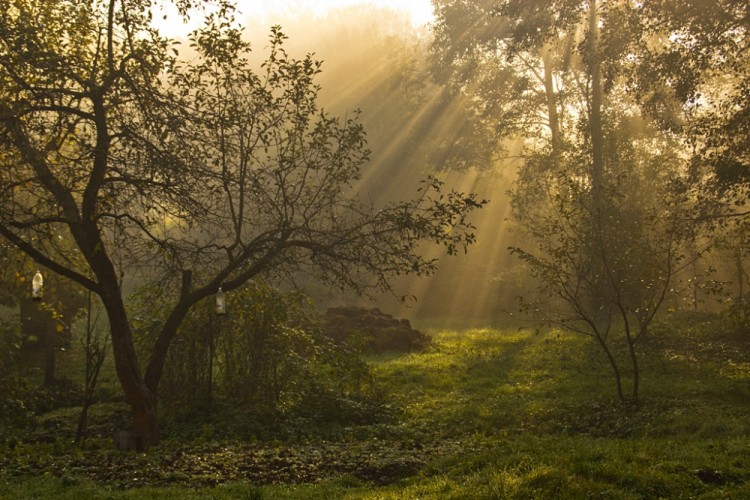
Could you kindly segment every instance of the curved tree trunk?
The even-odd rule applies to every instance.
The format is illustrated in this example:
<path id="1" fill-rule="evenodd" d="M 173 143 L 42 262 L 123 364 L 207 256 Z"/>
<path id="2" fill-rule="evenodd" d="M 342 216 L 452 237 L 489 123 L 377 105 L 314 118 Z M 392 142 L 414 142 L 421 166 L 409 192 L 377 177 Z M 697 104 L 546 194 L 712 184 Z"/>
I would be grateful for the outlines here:
<path id="1" fill-rule="evenodd" d="M 134 430 L 136 437 L 136 449 L 139 451 L 144 451 L 150 447 L 159 443 L 160 439 L 160 429 L 157 408 L 157 399 L 155 395 L 143 385 L 138 387 L 137 396 L 129 401 L 132 413 Z"/>
<path id="2" fill-rule="evenodd" d="M 610 350 L 601 336 L 597 335 L 596 337 L 600 345 L 605 353 L 608 360 L 612 369 L 615 380 L 618 397 L 621 402 L 625 401 L 624 391 L 622 385 L 622 378 L 620 370 L 618 365 L 615 359 Z"/>
<path id="3" fill-rule="evenodd" d="M 635 340 L 631 334 L 629 327 L 626 332 L 632 371 L 633 376 L 632 399 L 633 402 L 637 402 L 639 397 L 640 376 L 639 369 L 639 365 L 637 355 L 635 348 Z"/>
<path id="4" fill-rule="evenodd" d="M 131 408 L 135 438 L 135 448 L 142 451 L 159 442 L 159 425 L 157 411 L 157 395 L 145 383 L 141 374 L 129 320 L 122 295 L 119 280 L 113 264 L 105 252 L 99 250 L 104 247 L 99 229 L 92 219 L 71 227 L 73 234 L 98 281 L 96 289 L 108 317 L 116 372 L 127 401 Z"/>
<path id="5" fill-rule="evenodd" d="M 116 371 L 127 401 L 131 409 L 137 449 L 144 450 L 159 442 L 159 424 L 157 410 L 157 394 L 148 388 L 141 376 L 128 320 L 124 306 L 118 295 L 105 293 L 102 298 L 110 323 L 110 330 L 112 341 L 112 351 L 114 356 Z"/>
<path id="6" fill-rule="evenodd" d="M 144 450 L 160 441 L 156 393 L 150 390 L 143 380 L 138 369 L 138 364 L 127 321 L 123 316 L 108 310 L 111 325 L 112 349 L 115 361 L 116 371 L 132 413 L 133 427 L 137 442 L 136 447 L 140 450 Z M 117 319 L 125 319 L 121 322 Z"/>
<path id="7" fill-rule="evenodd" d="M 633 374 L 633 378 L 632 401 L 637 402 L 639 398 L 639 393 L 640 379 L 639 366 L 634 346 L 631 342 L 630 347 L 630 352 L 632 364 Z"/>

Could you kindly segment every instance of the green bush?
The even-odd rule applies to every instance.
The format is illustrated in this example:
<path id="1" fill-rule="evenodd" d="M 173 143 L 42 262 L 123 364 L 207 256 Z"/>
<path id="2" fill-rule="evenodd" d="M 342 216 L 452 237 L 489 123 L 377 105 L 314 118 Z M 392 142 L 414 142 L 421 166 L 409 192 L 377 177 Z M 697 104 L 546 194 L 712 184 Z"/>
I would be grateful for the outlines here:
<path id="1" fill-rule="evenodd" d="M 34 415 L 27 403 L 30 391 L 25 381 L 21 377 L 15 376 L 5 376 L 0 379 L 0 443 L 13 437 L 33 425 L 34 421 Z"/>
<path id="2" fill-rule="evenodd" d="M 735 298 L 727 309 L 722 314 L 722 320 L 727 331 L 738 335 L 746 337 L 750 336 L 750 295 L 746 295 Z"/>
<path id="3" fill-rule="evenodd" d="M 29 403 L 35 413 L 43 413 L 62 408 L 79 407 L 83 399 L 83 389 L 79 384 L 66 377 L 59 377 L 54 380 L 54 385 L 40 387 L 34 390 L 29 401 Z"/>
<path id="4" fill-rule="evenodd" d="M 6 323 L 0 323 L 0 441 L 6 440 L 32 424 L 34 418 L 32 408 L 29 402 L 32 392 L 26 382 L 17 372 L 17 358 L 20 351 L 21 339 L 20 334 L 17 329 Z"/>
<path id="5" fill-rule="evenodd" d="M 353 422 L 369 422 L 385 413 L 385 406 L 374 387 L 369 369 L 361 358 L 359 349 L 351 344 L 336 344 L 321 330 L 315 309 L 307 297 L 298 292 L 283 292 L 261 281 L 255 281 L 226 295 L 228 314 L 220 317 L 215 314 L 212 301 L 205 301 L 193 309 L 171 348 L 160 387 L 161 398 L 180 417 L 180 407 L 190 406 L 189 420 L 209 414 L 219 400 L 222 406 L 242 409 L 251 421 L 247 426 L 255 433 L 262 433 L 263 423 L 278 423 L 283 416 L 338 423 Z"/>

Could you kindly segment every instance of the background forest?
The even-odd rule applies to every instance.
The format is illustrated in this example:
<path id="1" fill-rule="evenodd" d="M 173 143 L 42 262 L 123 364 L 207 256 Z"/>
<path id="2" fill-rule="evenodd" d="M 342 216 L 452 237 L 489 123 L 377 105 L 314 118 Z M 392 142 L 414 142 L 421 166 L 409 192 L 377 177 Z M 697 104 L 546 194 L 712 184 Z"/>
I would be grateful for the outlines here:
<path id="1" fill-rule="evenodd" d="M 167 39 L 150 0 L 61 3 L 19 0 L 0 15 L 0 303 L 0 495 L 78 497 L 199 495 L 269 498 L 458 498 L 743 496 L 750 487 L 748 400 L 750 321 L 750 129 L 749 7 L 742 1 L 433 0 L 434 23 L 416 29 L 402 14 L 372 6 L 343 7 L 312 20 L 287 14 L 271 29 L 228 2 L 214 2 L 203 12 L 189 0 L 174 3 L 179 13 L 204 20 L 194 34 Z M 31 287 L 36 275 L 43 277 L 43 292 Z"/>

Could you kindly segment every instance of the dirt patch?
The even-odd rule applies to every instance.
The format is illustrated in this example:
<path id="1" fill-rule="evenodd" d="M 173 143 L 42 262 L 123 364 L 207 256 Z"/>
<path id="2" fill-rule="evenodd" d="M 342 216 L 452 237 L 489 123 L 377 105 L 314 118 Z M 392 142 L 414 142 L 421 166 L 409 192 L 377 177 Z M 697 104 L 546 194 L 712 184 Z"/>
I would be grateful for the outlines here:
<path id="1" fill-rule="evenodd" d="M 409 352 L 423 351 L 431 343 L 431 337 L 413 328 L 407 319 L 397 319 L 377 308 L 347 307 L 328 308 L 322 319 L 324 329 L 335 341 L 341 343 L 349 340 L 354 336 L 360 336 L 366 350 L 377 353 L 390 351 Z"/>

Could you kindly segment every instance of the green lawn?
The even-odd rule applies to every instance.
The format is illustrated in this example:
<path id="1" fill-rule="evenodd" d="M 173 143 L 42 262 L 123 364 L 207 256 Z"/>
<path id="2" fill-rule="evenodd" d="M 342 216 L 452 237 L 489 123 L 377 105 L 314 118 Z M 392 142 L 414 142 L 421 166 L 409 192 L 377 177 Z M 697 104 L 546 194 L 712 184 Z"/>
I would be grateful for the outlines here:
<path id="1" fill-rule="evenodd" d="M 491 329 L 432 331 L 434 345 L 425 353 L 381 356 L 371 359 L 372 367 L 393 408 L 391 417 L 377 424 L 343 428 L 326 436 L 245 442 L 211 440 L 208 430 L 192 443 L 169 439 L 147 454 L 113 452 L 105 442 L 81 452 L 62 440 L 44 445 L 17 444 L 0 451 L 0 497 L 5 498 L 416 498 L 750 498 L 750 343 L 745 339 L 721 336 L 715 324 L 702 317 L 658 327 L 641 347 L 643 385 L 640 405 L 623 407 L 617 400 L 608 366 L 588 339 L 559 332 L 505 331 Z"/>

